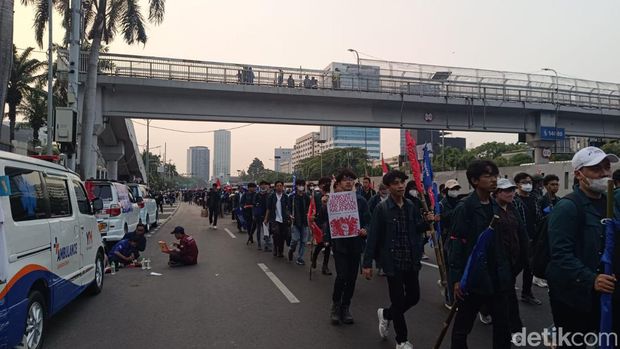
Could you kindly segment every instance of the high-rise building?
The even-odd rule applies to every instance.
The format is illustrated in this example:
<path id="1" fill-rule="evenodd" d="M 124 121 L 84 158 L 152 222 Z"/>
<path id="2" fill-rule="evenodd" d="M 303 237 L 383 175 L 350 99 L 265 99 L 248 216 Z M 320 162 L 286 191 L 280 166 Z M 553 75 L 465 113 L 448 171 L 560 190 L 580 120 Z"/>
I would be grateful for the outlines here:
<path id="1" fill-rule="evenodd" d="M 290 163 L 292 156 L 293 149 L 291 148 L 283 148 L 279 147 L 274 149 L 274 171 L 280 172 L 284 172 L 282 169 L 282 163 L 284 162 L 288 162 Z"/>
<path id="2" fill-rule="evenodd" d="M 317 155 L 321 154 L 321 144 L 317 142 L 320 136 L 319 132 L 311 132 L 299 138 L 297 138 L 292 152 L 292 169 L 296 168 L 300 161 L 307 158 Z"/>
<path id="3" fill-rule="evenodd" d="M 231 135 L 230 131 L 224 130 L 218 130 L 214 132 L 214 150 L 213 173 L 214 180 L 215 179 L 219 178 L 221 182 L 228 182 L 230 177 L 231 157 Z"/>
<path id="4" fill-rule="evenodd" d="M 210 151 L 208 147 L 202 146 L 196 146 L 194 147 L 190 147 L 187 151 L 187 174 L 193 177 L 197 177 L 208 181 L 210 175 L 209 171 L 210 167 Z"/>
<path id="5" fill-rule="evenodd" d="M 356 127 L 332 126 L 320 126 L 320 139 L 325 140 L 326 141 L 324 149 L 355 147 L 361 148 L 367 150 L 369 160 L 380 159 L 380 128 Z"/>

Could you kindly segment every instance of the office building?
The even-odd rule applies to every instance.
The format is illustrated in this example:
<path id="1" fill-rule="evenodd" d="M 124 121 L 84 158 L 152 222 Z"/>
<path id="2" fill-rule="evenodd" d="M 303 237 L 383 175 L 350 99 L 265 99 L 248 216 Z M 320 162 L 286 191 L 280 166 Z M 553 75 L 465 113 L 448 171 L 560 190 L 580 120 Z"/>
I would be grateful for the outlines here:
<path id="1" fill-rule="evenodd" d="M 326 140 L 324 150 L 328 149 L 352 147 L 362 148 L 367 150 L 369 160 L 380 159 L 380 128 L 351 127 L 337 126 L 320 126 L 320 139 Z"/>
<path id="2" fill-rule="evenodd" d="M 202 146 L 196 146 L 190 147 L 187 151 L 187 174 L 192 177 L 196 177 L 208 181 L 210 176 L 210 151 L 208 147 Z"/>
<path id="3" fill-rule="evenodd" d="M 291 148 L 283 148 L 279 147 L 274 149 L 274 171 L 279 172 L 284 172 L 282 169 L 282 163 L 285 162 L 291 162 L 293 149 Z"/>
<path id="4" fill-rule="evenodd" d="M 311 132 L 299 138 L 297 138 L 292 152 L 292 169 L 296 168 L 300 161 L 307 158 L 314 156 L 319 155 L 321 151 L 321 144 L 317 142 L 320 136 L 319 132 Z"/>
<path id="5" fill-rule="evenodd" d="M 224 130 L 218 130 L 214 132 L 214 147 L 213 170 L 213 177 L 215 181 L 218 177 L 222 183 L 228 182 L 230 177 L 231 157 L 231 135 L 230 131 Z"/>

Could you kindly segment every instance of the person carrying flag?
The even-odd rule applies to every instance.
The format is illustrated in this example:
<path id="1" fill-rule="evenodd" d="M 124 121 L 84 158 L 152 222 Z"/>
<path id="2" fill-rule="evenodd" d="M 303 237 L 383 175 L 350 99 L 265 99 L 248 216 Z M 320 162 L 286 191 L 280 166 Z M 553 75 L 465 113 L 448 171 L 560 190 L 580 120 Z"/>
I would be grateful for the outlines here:
<path id="1" fill-rule="evenodd" d="M 319 192 L 313 194 L 313 200 L 315 207 L 315 213 L 309 219 L 310 224 L 315 223 L 323 232 L 327 230 L 328 221 L 327 216 L 327 208 L 325 204 L 327 201 L 330 189 L 331 179 L 330 177 L 321 177 L 318 182 Z M 326 245 L 322 237 L 318 237 L 321 241 L 317 243 L 312 254 L 311 261 L 311 268 L 315 269 L 317 265 L 317 259 L 321 250 L 325 248 L 322 266 L 322 274 L 327 275 L 332 275 L 332 273 L 328 267 L 331 251 L 330 245 Z"/>
<path id="2" fill-rule="evenodd" d="M 509 268 L 504 268 L 507 259 L 504 254 L 498 252 L 503 245 L 501 241 L 491 238 L 487 254 L 487 263 L 478 263 L 472 267 L 468 278 L 469 282 L 466 292 L 461 291 L 460 282 L 464 273 L 468 258 L 471 255 L 481 233 L 486 231 L 494 216 L 498 214 L 500 209 L 491 196 L 497 188 L 498 167 L 492 161 L 484 160 L 476 160 L 469 164 L 466 173 L 467 178 L 474 191 L 457 204 L 454 215 L 454 222 L 449 239 L 448 259 L 449 265 L 449 281 L 453 284 L 454 296 L 458 303 L 458 310 L 455 317 L 451 340 L 451 349 L 467 349 L 467 337 L 471 331 L 477 315 L 483 305 L 487 305 L 491 312 L 493 320 L 493 349 L 510 348 L 511 339 L 508 305 L 511 299 L 511 287 L 513 277 Z"/>
<path id="3" fill-rule="evenodd" d="M 387 308 L 379 308 L 377 312 L 379 321 L 379 333 L 382 338 L 387 338 L 390 321 L 393 321 L 396 334 L 396 349 L 410 349 L 414 347 L 408 340 L 407 326 L 404 316 L 405 312 L 418 303 L 420 298 L 419 273 L 421 265 L 423 235 L 428 227 L 428 222 L 434 221 L 434 215 L 430 212 L 425 215 L 426 227 L 419 224 L 418 219 L 414 214 L 414 204 L 409 200 L 404 198 L 405 184 L 408 177 L 402 171 L 392 170 L 383 177 L 383 184 L 388 186 L 390 194 L 388 198 L 378 204 L 373 213 L 363 260 L 363 273 L 367 280 L 372 278 L 372 264 L 374 259 L 379 259 L 387 278 L 391 306 Z"/>

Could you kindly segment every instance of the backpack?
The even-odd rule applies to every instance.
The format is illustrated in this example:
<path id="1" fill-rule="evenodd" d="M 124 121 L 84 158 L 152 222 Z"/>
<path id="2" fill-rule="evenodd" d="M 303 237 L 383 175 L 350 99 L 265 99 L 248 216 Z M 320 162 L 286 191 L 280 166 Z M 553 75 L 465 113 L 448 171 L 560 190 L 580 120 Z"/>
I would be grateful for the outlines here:
<path id="1" fill-rule="evenodd" d="M 547 266 L 551 259 L 550 249 L 548 233 L 548 222 L 550 214 L 548 214 L 543 219 L 537 230 L 537 239 L 533 244 L 533 251 L 530 258 L 530 266 L 533 276 L 540 278 L 545 279 Z M 574 193 L 570 193 L 561 199 L 567 199 L 573 202 L 577 208 L 578 224 L 578 238 L 581 239 L 583 232 L 583 226 L 585 222 L 585 213 L 580 199 Z"/>

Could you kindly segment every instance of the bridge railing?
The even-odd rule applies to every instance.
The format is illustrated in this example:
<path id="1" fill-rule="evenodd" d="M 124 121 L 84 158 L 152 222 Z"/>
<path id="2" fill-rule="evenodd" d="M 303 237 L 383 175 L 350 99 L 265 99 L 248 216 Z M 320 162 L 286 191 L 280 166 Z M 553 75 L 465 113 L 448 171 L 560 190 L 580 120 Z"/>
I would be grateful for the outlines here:
<path id="1" fill-rule="evenodd" d="M 154 79 L 278 87 L 286 87 L 298 89 L 342 90 L 353 91 L 413 95 L 424 97 L 460 98 L 470 100 L 519 102 L 528 103 L 547 103 L 559 106 L 570 106 L 588 108 L 597 108 L 620 109 L 620 91 L 611 89 L 595 88 L 588 90 L 581 87 L 564 84 L 555 85 L 551 84 L 543 85 L 527 81 L 494 78 L 484 79 L 480 78 L 472 79 L 466 76 L 453 76 L 449 79 L 439 80 L 428 74 L 410 74 L 406 72 L 382 69 L 379 73 L 373 75 L 302 68 L 278 67 L 226 63 L 155 57 L 102 53 L 99 59 L 99 74 L 104 75 Z M 87 62 L 87 55 L 83 53 L 80 62 L 80 72 L 86 72 Z M 60 57 L 66 59 L 66 53 L 61 53 Z M 596 87 L 600 83 L 592 82 Z"/>

